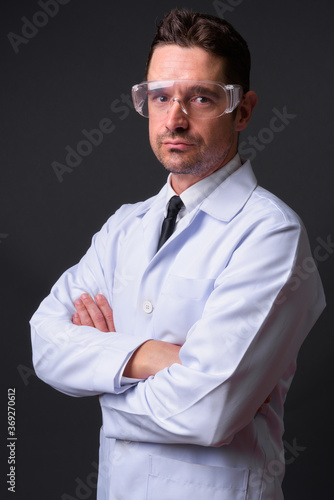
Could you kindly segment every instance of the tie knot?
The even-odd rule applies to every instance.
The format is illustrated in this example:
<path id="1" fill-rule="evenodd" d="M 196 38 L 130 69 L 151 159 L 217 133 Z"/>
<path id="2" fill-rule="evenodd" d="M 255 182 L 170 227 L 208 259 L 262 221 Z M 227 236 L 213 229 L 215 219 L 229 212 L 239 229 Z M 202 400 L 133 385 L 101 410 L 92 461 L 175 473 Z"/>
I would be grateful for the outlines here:
<path id="1" fill-rule="evenodd" d="M 175 195 L 170 199 L 168 208 L 167 213 L 167 217 L 175 217 L 184 205 L 180 197 Z"/>

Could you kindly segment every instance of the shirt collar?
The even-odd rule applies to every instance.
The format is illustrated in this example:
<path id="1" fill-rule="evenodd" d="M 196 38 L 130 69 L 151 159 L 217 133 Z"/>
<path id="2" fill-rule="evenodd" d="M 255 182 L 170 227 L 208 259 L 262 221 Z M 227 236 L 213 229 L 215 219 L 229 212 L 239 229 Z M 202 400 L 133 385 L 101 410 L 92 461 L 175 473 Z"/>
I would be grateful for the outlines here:
<path id="1" fill-rule="evenodd" d="M 198 205 L 198 209 L 217 219 L 228 223 L 243 207 L 247 202 L 257 185 L 257 181 L 251 166 L 250 161 L 241 158 L 242 166 L 226 177 L 224 182 L 222 182 Z M 142 218 L 144 226 L 151 225 L 158 218 L 161 225 L 161 216 L 166 206 L 166 195 L 169 185 L 165 183 L 160 192 L 156 195 L 143 202 L 138 203 L 135 215 Z M 193 210 L 191 214 L 196 214 L 197 210 Z M 222 170 L 226 169 L 227 165 L 221 169 Z"/>
<path id="2" fill-rule="evenodd" d="M 180 194 L 180 197 L 184 204 L 184 206 L 180 211 L 178 215 L 178 219 L 189 213 L 214 191 L 219 185 L 241 166 L 241 160 L 239 154 L 237 153 L 234 158 L 223 167 L 201 180 L 191 186 Z M 171 173 L 167 180 L 165 214 L 166 216 L 169 201 L 171 197 L 176 195 L 176 194 L 171 185 Z"/>

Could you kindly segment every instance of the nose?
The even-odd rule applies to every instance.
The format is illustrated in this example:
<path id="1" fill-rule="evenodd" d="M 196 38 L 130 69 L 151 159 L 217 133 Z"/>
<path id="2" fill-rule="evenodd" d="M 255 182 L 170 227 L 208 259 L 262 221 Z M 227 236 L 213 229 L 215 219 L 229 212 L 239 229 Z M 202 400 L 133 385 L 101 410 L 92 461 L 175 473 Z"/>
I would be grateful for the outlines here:
<path id="1" fill-rule="evenodd" d="M 189 125 L 188 116 L 183 110 L 183 106 L 180 100 L 176 98 L 174 98 L 171 103 L 168 111 L 166 117 L 166 127 L 170 130 L 174 130 L 180 128 L 187 129 Z"/>

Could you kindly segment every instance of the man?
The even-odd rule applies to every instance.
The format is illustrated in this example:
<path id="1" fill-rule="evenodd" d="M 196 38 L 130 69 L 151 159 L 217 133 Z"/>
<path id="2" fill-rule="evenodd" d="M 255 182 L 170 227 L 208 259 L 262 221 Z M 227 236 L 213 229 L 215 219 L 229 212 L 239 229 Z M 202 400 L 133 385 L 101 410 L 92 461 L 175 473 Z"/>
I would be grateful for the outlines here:
<path id="1" fill-rule="evenodd" d="M 324 308 L 323 291 L 316 268 L 303 281 L 294 275 L 311 257 L 306 233 L 297 215 L 272 194 L 258 186 L 250 164 L 237 155 L 238 133 L 246 128 L 257 101 L 256 94 L 249 90 L 250 57 L 246 43 L 228 23 L 215 17 L 175 10 L 165 17 L 153 42 L 147 66 L 146 81 L 132 88 L 136 110 L 149 118 L 150 143 L 156 156 L 170 173 L 167 183 L 159 194 L 141 203 L 122 206 L 93 238 L 92 245 L 81 261 L 61 277 L 32 319 L 32 340 L 36 373 L 45 381 L 64 393 L 76 396 L 99 395 L 104 420 L 101 432 L 98 499 L 206 500 L 283 499 L 281 484 L 284 472 L 283 427 L 283 404 L 294 374 L 296 356 L 305 337 Z"/>

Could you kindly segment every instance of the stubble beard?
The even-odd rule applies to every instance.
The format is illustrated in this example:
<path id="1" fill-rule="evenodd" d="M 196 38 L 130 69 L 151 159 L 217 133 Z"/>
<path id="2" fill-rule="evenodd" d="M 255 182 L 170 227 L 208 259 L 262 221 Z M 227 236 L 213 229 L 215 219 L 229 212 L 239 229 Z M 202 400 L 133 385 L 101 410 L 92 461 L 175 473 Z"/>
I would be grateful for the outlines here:
<path id="1" fill-rule="evenodd" d="M 203 177 L 210 172 L 217 170 L 223 165 L 233 146 L 233 140 L 231 138 L 227 146 L 222 150 L 211 150 L 203 148 L 203 143 L 197 140 L 195 143 L 197 147 L 197 152 L 192 154 L 188 151 L 181 151 L 177 149 L 170 149 L 168 153 L 163 153 L 163 140 L 158 140 L 153 150 L 157 158 L 163 165 L 167 171 L 176 175 L 193 175 L 199 177 Z M 189 142 L 195 142 L 190 140 Z"/>

